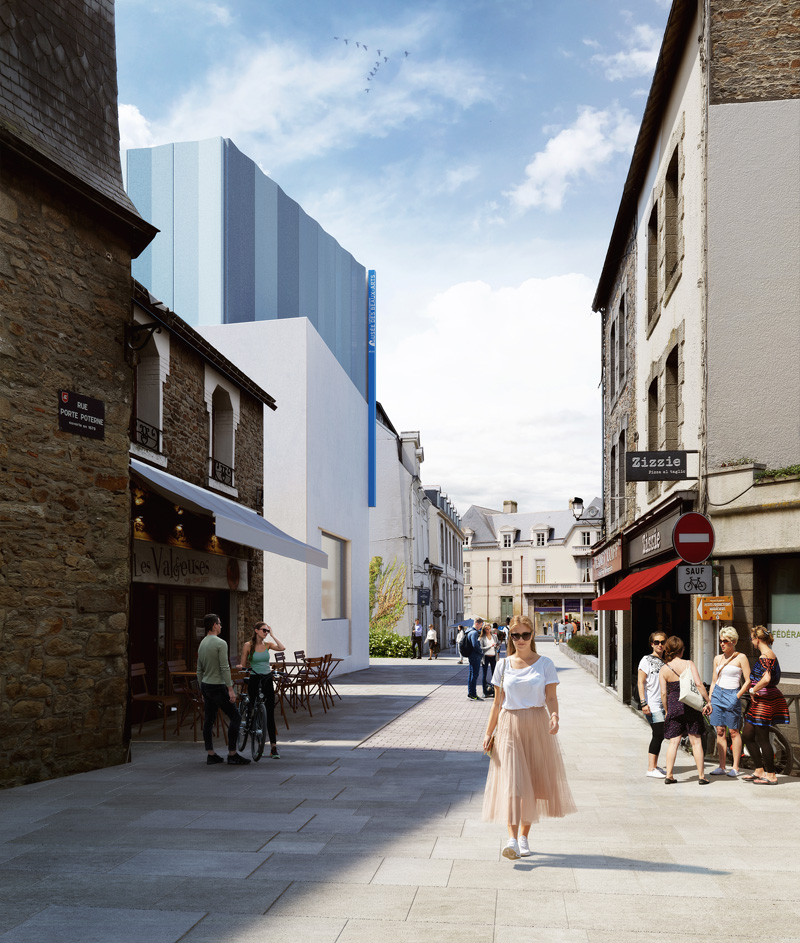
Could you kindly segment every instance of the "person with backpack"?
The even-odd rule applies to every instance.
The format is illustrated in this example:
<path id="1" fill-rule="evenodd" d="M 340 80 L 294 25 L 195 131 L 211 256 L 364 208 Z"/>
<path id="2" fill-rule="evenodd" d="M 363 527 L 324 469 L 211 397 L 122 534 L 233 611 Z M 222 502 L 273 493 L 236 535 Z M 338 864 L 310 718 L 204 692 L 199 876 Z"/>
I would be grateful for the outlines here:
<path id="1" fill-rule="evenodd" d="M 467 631 L 459 649 L 461 655 L 467 659 L 469 664 L 468 687 L 468 698 L 475 701 L 484 700 L 477 695 L 477 683 L 481 668 L 482 652 L 480 641 L 480 634 L 485 623 L 480 617 L 475 620 L 473 627 Z"/>

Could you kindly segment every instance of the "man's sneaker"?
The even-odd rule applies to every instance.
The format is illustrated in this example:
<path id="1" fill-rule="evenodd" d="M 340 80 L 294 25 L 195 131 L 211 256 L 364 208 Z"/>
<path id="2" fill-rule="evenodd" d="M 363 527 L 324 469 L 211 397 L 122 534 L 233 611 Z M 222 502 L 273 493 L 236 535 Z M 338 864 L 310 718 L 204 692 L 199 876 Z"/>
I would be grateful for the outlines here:
<path id="1" fill-rule="evenodd" d="M 276 745 L 271 748 L 270 754 L 271 758 L 275 759 L 279 759 L 280 758 L 280 754 L 278 749 Z"/>
<path id="2" fill-rule="evenodd" d="M 518 841 L 519 853 L 521 857 L 530 856 L 531 853 L 527 836 L 520 836 Z"/>
<path id="3" fill-rule="evenodd" d="M 244 757 L 238 754 L 228 754 L 227 761 L 228 765 L 245 765 L 250 764 L 251 760 Z"/>
<path id="4" fill-rule="evenodd" d="M 468 695 L 468 699 L 476 701 L 479 701 L 484 700 L 476 695 Z"/>
<path id="5" fill-rule="evenodd" d="M 502 852 L 502 856 L 514 860 L 520 858 L 519 846 L 516 839 L 510 838 Z"/>
<path id="6" fill-rule="evenodd" d="M 657 768 L 649 771 L 646 774 L 647 777 L 652 778 L 664 779 L 666 774 L 662 772 Z"/>
<path id="7" fill-rule="evenodd" d="M 207 756 L 207 765 L 214 765 L 224 763 L 224 758 L 215 753 L 215 754 Z"/>

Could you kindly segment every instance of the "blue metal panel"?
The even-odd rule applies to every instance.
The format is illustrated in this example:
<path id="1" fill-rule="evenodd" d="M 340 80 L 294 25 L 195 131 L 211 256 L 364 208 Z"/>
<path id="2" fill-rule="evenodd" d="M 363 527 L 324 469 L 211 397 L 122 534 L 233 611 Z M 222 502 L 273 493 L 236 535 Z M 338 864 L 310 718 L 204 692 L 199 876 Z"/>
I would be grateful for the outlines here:
<path id="1" fill-rule="evenodd" d="M 174 244 L 176 248 L 174 260 L 174 310 L 178 311 L 185 320 L 194 325 L 198 324 L 198 308 L 199 286 L 198 280 L 199 264 L 198 252 L 201 235 L 198 228 L 198 142 L 175 144 L 173 173 L 174 187 Z"/>
<path id="2" fill-rule="evenodd" d="M 282 189 L 278 188 L 277 236 L 278 240 L 278 318 L 293 318 L 299 315 L 299 206 L 284 193 Z"/>
<path id="3" fill-rule="evenodd" d="M 196 197 L 198 209 L 198 302 L 197 315 L 199 324 L 221 324 L 223 316 L 223 141 L 220 137 L 198 142 L 198 175 L 196 185 Z"/>
<path id="4" fill-rule="evenodd" d="M 299 207 L 299 303 L 298 314 L 309 318 L 312 323 L 319 331 L 318 304 L 318 253 L 320 226 Z"/>
<path id="5" fill-rule="evenodd" d="M 224 306 L 223 317 L 224 323 L 248 322 L 255 320 L 255 251 L 255 174 L 259 172 L 254 162 L 241 153 L 230 141 L 226 140 L 224 150 L 224 207 L 223 211 L 224 243 Z"/>
<path id="6" fill-rule="evenodd" d="M 254 320 L 271 320 L 278 318 L 277 289 L 278 240 L 277 235 L 277 212 L 278 186 L 268 177 L 258 170 L 255 175 L 254 261 L 255 277 L 254 300 Z"/>
<path id="7" fill-rule="evenodd" d="M 336 275 L 336 253 L 339 247 L 335 240 L 327 233 L 320 229 L 320 233 L 318 253 L 318 300 L 317 329 L 324 341 L 332 352 L 335 347 L 335 297 Z"/>

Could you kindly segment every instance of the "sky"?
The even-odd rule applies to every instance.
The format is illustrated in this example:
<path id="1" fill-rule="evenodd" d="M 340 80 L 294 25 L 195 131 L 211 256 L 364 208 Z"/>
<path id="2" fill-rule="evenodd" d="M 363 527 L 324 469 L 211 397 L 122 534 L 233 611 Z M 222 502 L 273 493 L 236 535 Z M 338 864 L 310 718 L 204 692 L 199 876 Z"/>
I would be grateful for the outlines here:
<path id="1" fill-rule="evenodd" d="M 517 500 L 520 512 L 564 508 L 569 498 L 602 495 L 600 317 L 591 310 L 669 10 L 670 0 L 437 0 L 355 3 L 348 0 L 115 0 L 121 145 L 124 149 L 220 136 L 230 138 L 368 269 L 377 270 L 378 397 L 398 431 L 420 431 L 425 458 L 421 473 L 425 487 L 442 487 L 462 515 L 473 504 L 500 509 L 505 499 Z"/>

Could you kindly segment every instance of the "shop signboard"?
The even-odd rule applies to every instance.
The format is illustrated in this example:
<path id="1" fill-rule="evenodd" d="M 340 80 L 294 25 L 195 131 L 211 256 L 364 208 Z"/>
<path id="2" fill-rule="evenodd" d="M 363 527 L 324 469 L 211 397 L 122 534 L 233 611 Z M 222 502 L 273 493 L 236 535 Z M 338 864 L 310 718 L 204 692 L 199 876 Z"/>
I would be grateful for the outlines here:
<path id="1" fill-rule="evenodd" d="M 133 541 L 132 582 L 146 583 L 228 590 L 244 592 L 248 590 L 248 561 L 225 555 L 214 554 L 137 539 Z"/>
<path id="2" fill-rule="evenodd" d="M 417 593 L 417 605 L 420 607 L 424 607 L 430 605 L 431 592 L 430 588 L 418 588 Z"/>
<path id="3" fill-rule="evenodd" d="M 626 547 L 627 565 L 630 567 L 658 556 L 670 550 L 672 546 L 672 532 L 680 516 L 680 511 L 675 511 L 672 515 L 629 538 Z"/>
<path id="4" fill-rule="evenodd" d="M 688 478 L 687 465 L 687 451 L 643 451 L 641 452 L 627 452 L 625 458 L 625 476 L 627 482 L 640 481 L 654 481 L 679 480 Z"/>
<path id="5" fill-rule="evenodd" d="M 732 621 L 733 617 L 733 596 L 700 596 L 697 602 L 697 614 L 699 619 L 703 621 L 712 621 L 716 620 L 725 621 Z"/>
<path id="6" fill-rule="evenodd" d="M 795 675 L 800 674 L 800 623 L 769 623 L 768 628 L 774 640 L 771 646 L 777 657 L 783 674 L 790 674 Z"/>
<path id="7" fill-rule="evenodd" d="M 622 569 L 622 550 L 621 539 L 617 539 L 608 545 L 601 551 L 592 557 L 592 580 L 596 582 Z"/>
<path id="8" fill-rule="evenodd" d="M 688 566 L 677 566 L 677 585 L 679 594 L 704 594 L 711 592 L 713 580 L 713 568 L 709 565 Z"/>

